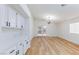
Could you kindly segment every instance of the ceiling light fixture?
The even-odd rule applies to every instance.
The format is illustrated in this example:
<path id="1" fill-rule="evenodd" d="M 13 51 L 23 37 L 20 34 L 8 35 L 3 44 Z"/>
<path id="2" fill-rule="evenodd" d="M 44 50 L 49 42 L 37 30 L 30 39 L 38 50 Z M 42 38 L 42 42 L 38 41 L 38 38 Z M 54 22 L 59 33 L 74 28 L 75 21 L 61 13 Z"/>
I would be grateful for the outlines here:
<path id="1" fill-rule="evenodd" d="M 61 4 L 62 7 L 66 6 L 68 4 Z"/>
<path id="2" fill-rule="evenodd" d="M 45 17 L 47 18 L 45 19 L 50 20 L 55 20 L 57 18 L 55 16 L 49 15 Z"/>
<path id="3" fill-rule="evenodd" d="M 47 16 L 46 17 L 46 18 L 48 22 L 48 24 L 49 24 L 57 18 L 54 16 L 49 15 Z"/>
<path id="4" fill-rule="evenodd" d="M 46 27 L 48 26 L 43 26 L 44 29 L 48 28 Z"/>

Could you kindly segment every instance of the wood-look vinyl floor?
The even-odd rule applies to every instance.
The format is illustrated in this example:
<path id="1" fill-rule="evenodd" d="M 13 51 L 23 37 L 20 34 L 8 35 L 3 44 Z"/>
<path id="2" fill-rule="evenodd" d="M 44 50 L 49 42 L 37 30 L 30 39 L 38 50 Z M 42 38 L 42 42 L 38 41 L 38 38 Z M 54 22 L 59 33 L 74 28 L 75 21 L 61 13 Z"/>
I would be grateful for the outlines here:
<path id="1" fill-rule="evenodd" d="M 32 39 L 31 46 L 27 51 L 25 54 L 28 55 L 79 55 L 79 46 L 73 43 L 58 37 L 36 37 Z"/>

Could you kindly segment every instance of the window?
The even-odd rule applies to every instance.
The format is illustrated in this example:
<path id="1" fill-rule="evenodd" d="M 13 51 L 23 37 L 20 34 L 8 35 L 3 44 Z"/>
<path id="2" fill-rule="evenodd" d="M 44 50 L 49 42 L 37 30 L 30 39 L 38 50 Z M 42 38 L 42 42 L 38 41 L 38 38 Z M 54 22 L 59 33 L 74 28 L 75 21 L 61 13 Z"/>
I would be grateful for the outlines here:
<path id="1" fill-rule="evenodd" d="M 78 23 L 74 23 L 70 24 L 70 33 L 75 33 L 79 34 L 79 21 Z"/>

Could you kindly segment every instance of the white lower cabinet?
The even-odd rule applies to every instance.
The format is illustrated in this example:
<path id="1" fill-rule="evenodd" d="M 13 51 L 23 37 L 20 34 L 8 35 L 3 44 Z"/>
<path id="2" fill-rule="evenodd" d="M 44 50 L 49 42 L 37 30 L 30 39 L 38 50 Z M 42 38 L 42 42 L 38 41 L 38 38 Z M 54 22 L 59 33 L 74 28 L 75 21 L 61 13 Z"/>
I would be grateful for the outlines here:
<path id="1" fill-rule="evenodd" d="M 18 43 L 18 44 L 13 47 L 12 47 L 9 49 L 8 50 L 6 53 L 6 54 L 11 55 L 23 55 L 23 47 L 22 43 Z"/>
<path id="2" fill-rule="evenodd" d="M 17 54 L 22 55 L 23 53 L 23 45 L 20 41 L 17 46 L 17 51 L 19 51 L 19 53 Z"/>
<path id="3" fill-rule="evenodd" d="M 28 48 L 28 46 L 29 42 L 27 40 L 23 40 L 23 41 L 19 43 L 17 47 L 17 51 L 19 51 L 19 55 L 21 55 L 25 54 L 25 53 Z"/>
<path id="4" fill-rule="evenodd" d="M 16 50 L 17 52 L 16 47 L 16 46 L 12 47 L 11 48 L 7 50 L 6 54 L 11 55 L 16 55 Z"/>

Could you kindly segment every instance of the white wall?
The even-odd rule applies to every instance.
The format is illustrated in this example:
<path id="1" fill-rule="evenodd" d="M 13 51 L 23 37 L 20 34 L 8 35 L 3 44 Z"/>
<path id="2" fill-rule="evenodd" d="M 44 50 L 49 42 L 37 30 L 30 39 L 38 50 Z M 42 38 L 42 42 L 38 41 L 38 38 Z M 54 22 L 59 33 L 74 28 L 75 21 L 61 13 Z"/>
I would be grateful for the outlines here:
<path id="1" fill-rule="evenodd" d="M 49 25 L 48 26 L 46 21 L 38 20 L 34 20 L 34 34 L 36 37 L 38 30 L 38 26 L 42 25 L 42 26 L 46 25 L 47 27 L 47 32 L 48 36 L 58 36 L 62 38 L 66 38 L 65 39 L 74 43 L 79 44 L 79 34 L 71 33 L 70 32 L 70 27 L 69 27 L 71 23 L 74 23 L 79 22 L 79 17 L 69 20 L 62 21 L 58 23 L 54 23 Z"/>
<path id="2" fill-rule="evenodd" d="M 58 30 L 56 31 L 58 31 L 57 35 L 70 41 L 74 43 L 79 44 L 79 34 L 70 33 L 70 29 L 69 25 L 72 23 L 79 22 L 79 18 L 75 18 L 70 20 L 64 21 L 63 21 L 59 23 L 56 24 Z"/>
<path id="3" fill-rule="evenodd" d="M 50 36 L 55 36 L 56 34 L 56 27 L 55 23 L 47 24 L 47 21 L 43 20 L 39 20 L 35 19 L 34 22 L 34 36 L 37 36 L 38 32 L 38 27 L 41 26 L 47 26 L 47 35 Z"/>

